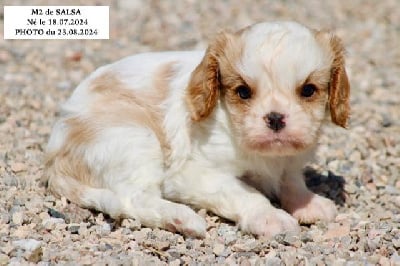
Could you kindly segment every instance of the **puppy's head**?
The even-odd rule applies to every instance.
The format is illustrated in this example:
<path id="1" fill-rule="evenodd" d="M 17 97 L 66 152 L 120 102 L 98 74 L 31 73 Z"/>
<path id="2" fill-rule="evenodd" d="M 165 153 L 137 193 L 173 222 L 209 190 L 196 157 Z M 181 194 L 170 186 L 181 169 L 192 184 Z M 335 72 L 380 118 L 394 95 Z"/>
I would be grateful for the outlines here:
<path id="1" fill-rule="evenodd" d="M 202 61 L 192 74 L 188 89 L 187 100 L 194 121 L 204 120 L 211 114 L 218 101 L 228 114 L 235 139 L 244 149 L 268 155 L 290 155 L 306 149 L 316 143 L 326 110 L 329 110 L 333 123 L 346 128 L 349 114 L 349 86 L 344 63 L 344 50 L 339 38 L 328 32 L 315 31 L 293 22 L 282 22 L 280 23 L 264 23 L 256 24 L 235 33 L 220 33 L 208 48 Z"/>

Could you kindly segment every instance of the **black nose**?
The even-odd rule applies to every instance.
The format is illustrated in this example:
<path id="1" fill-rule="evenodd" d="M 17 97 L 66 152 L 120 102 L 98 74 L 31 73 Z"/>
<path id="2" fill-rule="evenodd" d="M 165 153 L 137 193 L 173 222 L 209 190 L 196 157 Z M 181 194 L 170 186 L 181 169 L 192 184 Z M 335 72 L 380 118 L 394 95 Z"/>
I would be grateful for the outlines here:
<path id="1" fill-rule="evenodd" d="M 284 115 L 280 113 L 276 112 L 269 112 L 264 118 L 265 121 L 268 127 L 274 131 L 277 132 L 284 128 L 285 126 Z"/>

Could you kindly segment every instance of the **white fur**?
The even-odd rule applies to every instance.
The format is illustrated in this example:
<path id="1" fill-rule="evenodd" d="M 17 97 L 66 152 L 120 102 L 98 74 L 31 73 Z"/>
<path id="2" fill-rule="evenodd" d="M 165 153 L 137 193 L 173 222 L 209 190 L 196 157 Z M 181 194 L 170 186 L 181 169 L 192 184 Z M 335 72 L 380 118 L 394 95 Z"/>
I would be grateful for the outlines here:
<path id="1" fill-rule="evenodd" d="M 272 206 L 265 195 L 280 195 L 282 182 L 289 182 L 299 189 L 299 196 L 309 192 L 305 186 L 302 175 L 302 167 L 312 157 L 317 136 L 325 110 L 314 110 L 314 117 L 305 114 L 299 105 L 293 102 L 292 89 L 313 71 L 329 65 L 332 59 L 319 47 L 310 30 L 296 23 L 263 23 L 253 27 L 242 36 L 245 46 L 243 57 L 237 67 L 243 76 L 258 86 L 263 100 L 256 101 L 252 107 L 250 116 L 245 119 L 241 129 L 234 129 L 230 120 L 230 108 L 219 101 L 210 117 L 200 123 L 192 122 L 185 100 L 186 91 L 191 73 L 200 62 L 205 52 L 172 52 L 140 54 L 100 68 L 79 85 L 63 107 L 62 116 L 54 128 L 47 149 L 49 153 L 57 151 L 64 143 L 69 127 L 63 122 L 70 117 L 84 117 L 90 115 L 89 105 L 96 99 L 89 90 L 91 82 L 104 73 L 114 73 L 119 80 L 133 91 L 149 90 L 158 67 L 169 62 L 174 62 L 175 72 L 169 83 L 169 94 L 161 106 L 164 113 L 163 126 L 170 148 L 170 155 L 167 164 L 157 139 L 151 130 L 140 125 L 127 124 L 123 126 L 99 128 L 94 141 L 82 147 L 85 162 L 92 171 L 94 185 L 83 184 L 71 177 L 51 176 L 49 182 L 51 187 L 60 194 L 73 189 L 81 191 L 83 195 L 78 204 L 106 212 L 113 216 L 129 216 L 137 219 L 145 225 L 176 230 L 188 235 L 205 236 L 206 222 L 191 209 L 179 202 L 210 210 L 239 224 L 242 229 L 258 235 L 272 236 L 283 231 L 299 230 L 297 220 L 288 213 Z M 240 139 L 272 138 L 273 133 L 267 132 L 261 117 L 272 111 L 284 112 L 288 115 L 287 128 L 282 134 L 295 134 L 299 138 L 309 138 L 310 147 L 301 151 L 290 151 L 278 146 L 269 151 L 252 151 L 243 147 L 241 142 L 235 137 L 239 130 L 250 133 Z M 314 216 L 321 219 L 334 217 L 335 207 L 329 200 L 314 200 L 318 206 L 326 209 L 326 216 L 317 212 Z M 240 179 L 245 175 L 249 175 L 245 181 Z"/>

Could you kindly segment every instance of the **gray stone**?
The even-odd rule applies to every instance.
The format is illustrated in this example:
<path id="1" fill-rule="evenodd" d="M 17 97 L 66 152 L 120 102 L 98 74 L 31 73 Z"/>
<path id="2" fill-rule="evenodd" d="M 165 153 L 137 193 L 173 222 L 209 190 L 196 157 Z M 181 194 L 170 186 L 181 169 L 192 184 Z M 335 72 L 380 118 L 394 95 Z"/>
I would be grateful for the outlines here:
<path id="1" fill-rule="evenodd" d="M 22 225 L 24 221 L 25 216 L 23 212 L 16 212 L 12 214 L 12 222 L 17 225 Z"/>
<path id="2" fill-rule="evenodd" d="M 390 258 L 391 265 L 400 265 L 400 254 L 399 256 L 398 251 L 394 252 Z"/>
<path id="3" fill-rule="evenodd" d="M 51 217 L 42 221 L 42 224 L 45 229 L 50 230 L 54 230 L 56 228 L 57 224 L 63 224 L 65 223 L 64 219 L 60 218 L 55 218 Z"/>
<path id="4" fill-rule="evenodd" d="M 27 261 L 35 263 L 39 262 L 41 259 L 43 254 L 41 241 L 38 241 L 34 239 L 26 239 L 22 240 L 18 240 L 13 242 L 13 245 L 17 248 L 23 249 L 25 251 L 24 256 Z"/>

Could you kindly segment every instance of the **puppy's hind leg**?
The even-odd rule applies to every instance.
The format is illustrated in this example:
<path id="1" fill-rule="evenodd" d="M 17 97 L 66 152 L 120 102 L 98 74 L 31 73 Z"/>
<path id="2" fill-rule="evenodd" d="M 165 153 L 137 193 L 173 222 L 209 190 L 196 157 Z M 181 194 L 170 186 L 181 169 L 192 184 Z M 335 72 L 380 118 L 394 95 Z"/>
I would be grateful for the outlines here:
<path id="1" fill-rule="evenodd" d="M 52 176 L 49 180 L 48 185 L 50 190 L 54 193 L 60 196 L 64 196 L 76 204 L 82 207 L 93 209 L 106 213 L 114 218 L 120 218 L 123 214 L 123 207 L 121 203 L 116 194 L 112 191 L 106 188 L 95 188 L 86 185 L 80 182 L 73 178 L 66 176 Z"/>
<path id="2" fill-rule="evenodd" d="M 194 237 L 204 237 L 206 230 L 206 223 L 204 219 L 197 214 L 190 208 L 182 204 L 175 203 L 161 198 L 159 193 L 146 192 L 132 193 L 130 197 L 124 197 L 122 201 L 124 208 L 124 212 L 126 216 L 136 218 L 144 225 L 150 227 L 157 227 L 166 229 L 173 232 L 179 232 L 187 236 Z"/>
<path id="3" fill-rule="evenodd" d="M 114 190 L 106 188 L 95 188 L 84 184 L 71 177 L 60 177 L 54 176 L 49 179 L 48 185 L 51 191 L 61 196 L 64 196 L 76 204 L 82 207 L 93 209 L 106 213 L 113 218 L 132 218 L 137 219 L 143 226 L 163 228 L 175 232 L 179 232 L 187 236 L 196 237 L 204 237 L 206 230 L 206 221 L 187 206 L 169 201 L 161 198 L 159 191 L 143 191 L 131 185 L 126 185 L 124 189 Z"/>

